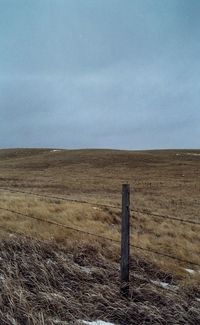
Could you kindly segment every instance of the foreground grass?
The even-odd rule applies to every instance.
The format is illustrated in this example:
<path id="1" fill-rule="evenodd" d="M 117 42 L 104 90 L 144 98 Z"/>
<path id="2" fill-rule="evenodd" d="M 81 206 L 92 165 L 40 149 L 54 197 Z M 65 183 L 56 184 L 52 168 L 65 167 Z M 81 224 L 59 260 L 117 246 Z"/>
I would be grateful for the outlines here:
<path id="1" fill-rule="evenodd" d="M 112 322 L 116 324 L 155 324 L 199 324 L 200 320 L 198 295 L 200 294 L 195 288 L 185 289 L 177 286 L 176 279 L 170 274 L 161 271 L 154 265 L 146 262 L 142 259 L 131 259 L 131 268 L 130 295 L 129 299 L 124 298 L 119 291 L 120 286 L 119 277 L 118 263 L 102 256 L 100 252 L 101 248 L 96 244 L 91 245 L 82 242 L 74 246 L 69 243 L 63 247 L 51 241 L 43 242 L 13 236 L 0 242 L 0 266 L 1 272 L 0 276 L 1 288 L 0 297 L 1 301 L 0 308 L 0 323 L 4 325 L 13 324 L 18 325 L 25 324 L 29 325 L 82 324 L 82 320 L 95 320 L 99 319 Z M 173 289 L 164 289 L 156 284 L 165 281 L 171 284 Z"/>
<path id="2" fill-rule="evenodd" d="M 88 235 L 87 232 L 103 236 L 120 242 L 120 210 L 109 208 L 101 208 L 97 206 L 70 202 L 66 202 L 61 200 L 44 199 L 28 195 L 5 192 L 1 191 L 0 206 L 3 210 L 0 209 L 0 237 L 5 238 L 10 234 L 23 234 L 35 238 L 47 240 L 53 240 L 58 243 L 65 244 L 69 241 L 74 242 L 78 240 L 85 240 L 89 243 L 99 242 L 103 247 L 105 256 L 108 248 L 112 246 L 112 254 L 109 258 L 113 259 L 120 255 L 120 244 L 110 242 Z M 198 242 L 200 241 L 200 234 L 197 227 L 192 225 L 179 224 L 177 229 L 177 221 L 151 219 L 147 216 L 138 214 L 133 218 L 132 216 L 131 244 L 154 250 L 196 263 L 200 263 L 199 250 Z M 184 268 L 192 268 L 198 272 L 198 266 L 191 265 L 159 256 L 132 248 L 131 255 L 143 256 L 161 266 L 165 270 L 180 276 L 183 281 L 191 281 L 191 275 L 186 272 Z M 51 221 L 71 227 L 86 232 L 86 234 L 77 232 L 72 230 L 37 220 L 33 218 L 40 218 L 44 220 Z M 5 209 L 17 211 L 28 216 L 28 217 L 11 213 Z"/>

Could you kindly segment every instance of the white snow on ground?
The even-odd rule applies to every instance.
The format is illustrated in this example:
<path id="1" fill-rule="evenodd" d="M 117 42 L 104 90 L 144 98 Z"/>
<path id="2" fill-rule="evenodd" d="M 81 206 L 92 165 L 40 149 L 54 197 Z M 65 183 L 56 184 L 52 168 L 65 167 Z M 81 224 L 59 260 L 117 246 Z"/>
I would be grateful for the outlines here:
<path id="1" fill-rule="evenodd" d="M 190 274 L 192 275 L 199 274 L 200 274 L 200 270 L 196 271 L 192 269 L 187 268 L 183 269 Z"/>
<path id="2" fill-rule="evenodd" d="M 90 274 L 91 274 L 94 269 L 95 271 L 95 268 L 91 268 L 79 265 L 75 263 L 72 265 L 79 270 L 85 273 Z"/>
<path id="3" fill-rule="evenodd" d="M 80 324 L 93 325 L 116 325 L 112 323 L 99 320 L 95 321 L 90 321 L 78 320 L 78 324 L 80 321 Z M 54 322 L 52 323 L 60 325 L 65 325 L 69 324 L 69 323 L 65 321 L 61 321 L 60 319 L 56 318 L 52 319 L 52 321 Z"/>
<path id="4" fill-rule="evenodd" d="M 185 271 L 189 273 L 190 274 L 195 274 L 196 273 L 193 269 L 185 268 Z"/>
<path id="5" fill-rule="evenodd" d="M 80 269 L 84 272 L 88 274 L 90 274 L 92 271 L 92 269 L 87 267 L 81 266 L 79 266 L 79 270 Z"/>
<path id="6" fill-rule="evenodd" d="M 93 322 L 85 321 L 81 321 L 85 324 L 90 325 L 116 325 L 112 323 L 99 320 L 96 321 L 91 321 Z"/>
<path id="7" fill-rule="evenodd" d="M 178 286 L 172 285 L 168 283 L 160 281 L 153 281 L 153 280 L 150 282 L 161 287 L 165 289 L 178 290 Z"/>
<path id="8" fill-rule="evenodd" d="M 200 302 L 200 298 L 196 298 L 196 301 Z"/>
<path id="9" fill-rule="evenodd" d="M 195 156 L 200 156 L 200 153 L 181 153 L 183 154 L 176 153 L 176 156 L 182 156 L 186 155 Z"/>
<path id="10" fill-rule="evenodd" d="M 51 152 L 58 152 L 62 150 L 55 149 L 50 151 Z"/>
<path id="11" fill-rule="evenodd" d="M 102 210 L 98 207 L 93 207 L 94 210 L 98 210 L 100 211 Z"/>
<path id="12" fill-rule="evenodd" d="M 187 155 L 196 156 L 200 156 L 200 154 L 196 153 L 187 153 Z"/>

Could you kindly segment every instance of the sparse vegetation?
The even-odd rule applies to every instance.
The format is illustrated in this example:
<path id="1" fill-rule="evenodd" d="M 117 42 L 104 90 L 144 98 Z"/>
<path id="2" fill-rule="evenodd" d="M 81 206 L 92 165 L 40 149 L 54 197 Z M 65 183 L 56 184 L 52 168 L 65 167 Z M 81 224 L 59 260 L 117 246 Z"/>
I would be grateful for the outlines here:
<path id="1" fill-rule="evenodd" d="M 200 203 L 200 173 L 199 168 L 200 150 L 130 152 L 105 150 L 68 150 L 54 151 L 47 149 L 14 149 L 12 150 L 0 150 L 0 188 L 5 188 L 81 200 L 90 201 L 92 205 L 34 196 L 22 193 L 0 190 L 0 207 L 6 208 L 45 219 L 52 220 L 99 234 L 115 239 L 120 239 L 120 209 L 98 207 L 97 204 L 121 206 L 121 184 L 127 181 L 131 184 L 132 190 L 131 199 L 132 207 L 161 214 L 199 221 Z M 131 239 L 133 244 L 167 253 L 200 264 L 199 244 L 200 238 L 199 226 L 192 225 L 166 219 L 153 218 L 147 215 L 136 213 L 132 221 Z M 38 241 L 30 240 L 30 245 L 44 247 L 40 240 L 50 240 L 56 249 L 61 249 L 59 245 L 63 246 L 66 250 L 73 246 L 77 254 L 79 249 L 88 245 L 99 252 L 105 263 L 109 261 L 111 269 L 113 264 L 117 275 L 116 263 L 119 258 L 119 246 L 88 236 L 83 236 L 69 230 L 40 222 L 0 210 L 0 233 L 2 240 L 16 232 L 30 236 Z M 134 292 L 132 307 L 137 318 L 138 299 L 145 299 L 149 302 L 149 292 L 156 295 L 155 302 L 160 296 L 161 301 L 166 294 L 163 306 L 174 299 L 174 308 L 181 309 L 183 320 L 176 318 L 176 324 L 197 324 L 200 320 L 195 308 L 199 307 L 199 302 L 195 300 L 200 294 L 198 287 L 200 280 L 198 272 L 192 275 L 184 269 L 189 267 L 199 272 L 199 268 L 158 256 L 133 249 L 132 255 L 138 261 L 145 259 L 150 268 L 151 263 L 166 274 L 170 274 L 182 289 L 180 295 L 173 293 L 161 293 L 161 289 L 145 286 L 145 292 L 146 298 Z M 165 308 L 158 305 L 159 311 L 155 313 L 156 303 L 154 307 L 148 307 L 146 316 L 154 313 L 145 323 L 145 318 L 138 318 L 138 323 L 131 322 L 129 318 L 124 324 L 172 324 L 172 315 L 164 320 L 163 312 Z M 19 324 L 53 324 L 52 315 L 48 315 L 43 310 L 28 320 L 24 323 L 16 318 Z M 105 317 L 117 324 L 123 324 L 117 310 L 116 317 Z M 92 319 L 108 314 L 99 311 L 95 314 L 86 314 Z M 190 300 L 194 302 L 194 313 L 185 307 Z M 126 303 L 120 300 L 117 304 L 120 312 L 126 307 Z M 11 243 L 6 241 L 5 247 L 15 247 L 11 238 Z M 5 320 L 5 314 L 1 314 L 6 324 L 15 324 Z M 107 299 L 115 299 L 116 295 L 112 293 Z M 140 291 L 141 287 L 133 286 L 133 290 Z M 16 306 L 16 310 L 20 310 L 20 306 L 13 302 Z M 27 305 L 22 304 L 24 313 Z M 146 308 L 141 304 L 141 315 L 143 315 L 142 308 Z M 147 269 L 138 271 L 147 273 Z M 62 308 L 68 308 L 65 302 Z M 22 285 L 23 294 L 27 295 Z M 43 266 L 47 272 L 47 264 Z M 38 316 L 45 319 L 44 323 Z M 135 284 L 136 273 L 133 276 Z M 24 244 L 26 239 L 21 239 Z M 117 286 L 117 281 L 112 284 Z M 188 312 L 188 323 L 186 321 Z M 96 291 L 92 286 L 91 290 Z M 169 313 L 173 313 L 170 308 Z"/>
<path id="2" fill-rule="evenodd" d="M 99 251 L 98 246 L 85 244 L 73 246 L 61 247 L 52 242 L 44 242 L 13 237 L 0 243 L 1 293 L 0 319 L 2 325 L 13 324 L 19 325 L 24 324 L 43 324 L 47 325 L 62 324 L 83 324 L 81 320 L 90 320 L 103 319 L 118 324 L 192 324 L 196 325 L 200 322 L 199 303 L 196 299 L 194 290 L 187 291 L 183 289 L 180 291 L 163 289 L 149 281 L 149 277 L 154 281 L 167 281 L 175 286 L 176 282 L 172 275 L 162 272 L 153 264 L 147 263 L 143 260 L 131 259 L 131 300 L 124 299 L 119 293 L 118 263 L 105 259 Z"/>

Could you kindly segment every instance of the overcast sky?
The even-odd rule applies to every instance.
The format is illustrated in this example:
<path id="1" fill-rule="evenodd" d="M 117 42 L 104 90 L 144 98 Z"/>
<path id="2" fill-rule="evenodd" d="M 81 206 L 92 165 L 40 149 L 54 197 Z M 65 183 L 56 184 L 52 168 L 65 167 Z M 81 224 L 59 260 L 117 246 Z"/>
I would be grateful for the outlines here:
<path id="1" fill-rule="evenodd" d="M 19 147 L 106 148 L 135 149 L 168 148 L 200 148 L 200 0 L 0 0 L 0 147 Z"/>

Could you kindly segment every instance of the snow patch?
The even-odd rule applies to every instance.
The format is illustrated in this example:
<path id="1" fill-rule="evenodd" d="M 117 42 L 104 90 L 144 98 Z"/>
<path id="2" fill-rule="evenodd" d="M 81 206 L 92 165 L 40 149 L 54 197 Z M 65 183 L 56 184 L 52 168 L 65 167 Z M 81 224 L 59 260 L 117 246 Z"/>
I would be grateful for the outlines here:
<path id="1" fill-rule="evenodd" d="M 196 298 L 196 301 L 200 302 L 200 298 Z"/>
<path id="2" fill-rule="evenodd" d="M 172 285 L 168 283 L 160 281 L 155 281 L 151 280 L 151 284 L 152 283 L 161 287 L 165 289 L 178 290 L 178 286 Z"/>
<path id="3" fill-rule="evenodd" d="M 93 207 L 94 210 L 102 211 L 101 210 L 99 207 Z"/>
<path id="4" fill-rule="evenodd" d="M 194 271 L 196 270 L 185 268 L 185 271 L 192 275 L 199 274 L 200 274 L 200 270 Z"/>
<path id="5" fill-rule="evenodd" d="M 51 152 L 58 152 L 62 150 L 55 149 L 50 151 Z"/>
<path id="6" fill-rule="evenodd" d="M 95 271 L 95 268 L 91 268 L 84 266 L 82 266 L 76 263 L 74 263 L 73 266 L 82 272 L 86 273 L 87 274 L 91 274 L 94 269 Z"/>
<path id="7" fill-rule="evenodd" d="M 99 320 L 95 321 L 91 321 L 93 322 L 87 321 L 83 321 L 81 322 L 87 325 L 116 325 L 112 323 Z"/>
<path id="8" fill-rule="evenodd" d="M 200 154 L 198 153 L 187 153 L 187 155 L 194 156 L 200 156 Z"/>
<path id="9" fill-rule="evenodd" d="M 184 153 L 186 154 L 182 153 L 183 154 L 176 153 L 176 156 L 183 156 L 187 155 L 192 156 L 200 156 L 200 153 Z"/>
<path id="10" fill-rule="evenodd" d="M 196 273 L 193 269 L 185 268 L 185 271 L 189 273 L 189 274 L 193 274 L 194 275 Z"/>
<path id="11" fill-rule="evenodd" d="M 87 274 L 91 274 L 91 270 L 92 271 L 90 268 L 82 266 L 79 265 L 79 268 L 84 272 Z"/>

